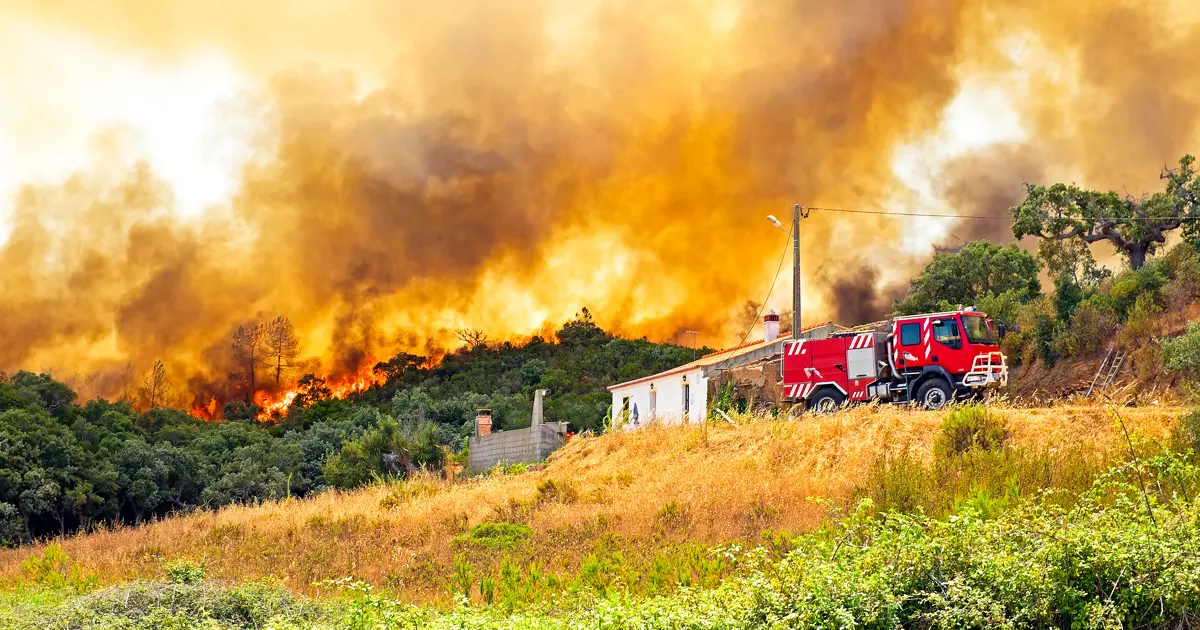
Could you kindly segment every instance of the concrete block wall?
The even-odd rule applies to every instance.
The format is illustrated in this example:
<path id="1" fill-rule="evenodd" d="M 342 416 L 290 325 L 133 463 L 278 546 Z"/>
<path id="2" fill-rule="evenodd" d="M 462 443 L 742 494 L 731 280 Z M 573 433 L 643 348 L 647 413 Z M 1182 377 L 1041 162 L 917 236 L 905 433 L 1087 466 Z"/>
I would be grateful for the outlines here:
<path id="1" fill-rule="evenodd" d="M 469 437 L 469 469 L 476 472 L 482 472 L 498 464 L 535 463 L 543 460 L 552 452 L 565 442 L 566 424 L 554 422 L 537 425 L 526 428 L 499 432 L 484 436 Z"/>

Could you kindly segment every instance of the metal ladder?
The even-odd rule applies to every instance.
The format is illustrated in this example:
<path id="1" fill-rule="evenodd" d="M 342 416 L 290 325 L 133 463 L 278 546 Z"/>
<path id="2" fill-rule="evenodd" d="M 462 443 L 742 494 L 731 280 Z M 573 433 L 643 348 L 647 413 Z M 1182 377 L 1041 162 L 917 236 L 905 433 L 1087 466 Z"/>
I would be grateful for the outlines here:
<path id="1" fill-rule="evenodd" d="M 1090 384 L 1086 397 L 1090 397 L 1098 382 L 1102 389 L 1109 387 L 1115 382 L 1116 376 L 1128 353 L 1127 351 L 1119 350 L 1115 350 L 1110 348 L 1104 359 L 1098 368 Z"/>

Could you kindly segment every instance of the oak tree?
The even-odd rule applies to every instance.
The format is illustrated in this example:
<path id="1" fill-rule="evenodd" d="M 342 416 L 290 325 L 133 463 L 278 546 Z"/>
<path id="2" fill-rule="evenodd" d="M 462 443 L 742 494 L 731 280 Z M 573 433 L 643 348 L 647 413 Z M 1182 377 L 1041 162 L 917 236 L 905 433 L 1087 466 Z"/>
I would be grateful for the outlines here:
<path id="1" fill-rule="evenodd" d="M 1196 232 L 1196 219 L 1200 219 L 1200 184 L 1197 180 L 1194 156 L 1188 155 L 1180 160 L 1178 168 L 1164 168 L 1160 178 L 1166 182 L 1165 191 L 1139 198 L 1110 191 L 1085 190 L 1074 185 L 1060 183 L 1049 186 L 1026 184 L 1026 197 L 1020 204 L 1011 208 L 1014 236 L 1019 239 L 1028 236 L 1055 241 L 1079 240 L 1085 243 L 1108 241 L 1127 259 L 1132 269 L 1140 269 L 1151 254 L 1166 241 L 1170 232 L 1186 225 L 1187 235 Z"/>

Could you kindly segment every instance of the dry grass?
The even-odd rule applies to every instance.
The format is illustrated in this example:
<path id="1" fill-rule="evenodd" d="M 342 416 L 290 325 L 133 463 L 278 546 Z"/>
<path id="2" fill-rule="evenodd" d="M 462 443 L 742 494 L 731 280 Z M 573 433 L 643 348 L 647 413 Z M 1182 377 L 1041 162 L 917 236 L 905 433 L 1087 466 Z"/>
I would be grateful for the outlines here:
<path id="1" fill-rule="evenodd" d="M 462 550 L 454 538 L 477 523 L 493 521 L 526 522 L 536 534 L 515 559 L 539 562 L 546 570 L 570 572 L 600 544 L 635 554 L 686 542 L 707 545 L 758 538 L 762 529 L 809 530 L 820 522 L 825 512 L 808 497 L 848 498 L 883 451 L 903 449 L 927 458 L 943 415 L 891 407 L 861 407 L 831 416 L 789 422 L 738 417 L 738 428 L 723 423 L 709 427 L 649 427 L 639 432 L 575 439 L 553 456 L 545 469 L 518 475 L 491 475 L 451 484 L 430 478 L 278 503 L 198 513 L 142 526 L 74 536 L 61 541 L 69 556 L 107 583 L 163 574 L 164 559 L 186 558 L 207 563 L 213 577 L 236 580 L 273 577 L 298 590 L 312 592 L 314 581 L 350 575 L 393 589 L 398 595 L 417 602 L 445 601 L 454 556 Z M 1084 405 L 1034 409 L 1006 409 L 1014 444 L 1043 449 L 1082 445 L 1115 456 L 1123 447 L 1122 436 L 1105 407 Z M 1173 407 L 1122 408 L 1129 429 L 1144 437 L 1161 438 L 1181 411 Z M 19 564 L 34 548 L 0 551 L 0 581 L 19 577 Z M 497 551 L 466 550 L 474 562 L 495 562 Z"/>

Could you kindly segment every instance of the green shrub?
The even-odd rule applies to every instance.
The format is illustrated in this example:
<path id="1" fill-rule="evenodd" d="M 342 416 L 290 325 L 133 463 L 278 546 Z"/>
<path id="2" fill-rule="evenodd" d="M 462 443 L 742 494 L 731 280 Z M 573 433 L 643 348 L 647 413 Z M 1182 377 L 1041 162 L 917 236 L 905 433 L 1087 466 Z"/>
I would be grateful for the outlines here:
<path id="1" fill-rule="evenodd" d="M 157 582 L 135 582 L 89 594 L 55 612 L 38 627 L 106 629 L 178 628 L 182 629 L 287 627 L 310 628 L 322 611 L 315 605 L 295 599 L 282 586 L 266 583 L 252 583 L 229 588 L 204 583 L 192 584 L 172 584 Z"/>
<path id="2" fill-rule="evenodd" d="M 1162 312 L 1162 308 L 1157 304 L 1153 295 L 1148 292 L 1139 296 L 1129 314 L 1125 326 L 1119 333 L 1119 342 L 1126 347 L 1138 347 L 1153 339 L 1159 327 Z"/>
<path id="3" fill-rule="evenodd" d="M 1080 358 L 1096 356 L 1111 342 L 1118 323 L 1116 312 L 1101 295 L 1093 295 L 1083 301 L 1072 313 L 1067 338 L 1067 350 L 1073 357 Z"/>
<path id="4" fill-rule="evenodd" d="M 172 583 L 177 584 L 194 584 L 200 582 L 206 577 L 207 567 L 203 564 L 193 562 L 189 560 L 180 559 L 168 563 L 166 568 L 168 580 Z"/>
<path id="5" fill-rule="evenodd" d="M 1163 360 L 1165 367 L 1184 376 L 1190 380 L 1200 380 L 1200 323 L 1192 323 L 1183 335 L 1174 338 L 1159 340 L 1163 353 Z"/>
<path id="6" fill-rule="evenodd" d="M 1171 447 L 1180 452 L 1191 452 L 1195 455 L 1200 453 L 1200 410 L 1195 410 L 1177 419 L 1172 429 L 1171 436 Z"/>
<path id="7" fill-rule="evenodd" d="M 1008 440 L 1009 434 L 1006 421 L 1002 415 L 992 412 L 985 405 L 969 405 L 953 409 L 946 415 L 941 426 L 941 431 L 935 442 L 934 451 L 940 457 L 951 457 L 963 454 L 974 449 L 995 450 L 1002 448 Z"/>
<path id="8" fill-rule="evenodd" d="M 54 589 L 68 589 L 81 592 L 94 588 L 98 583 L 97 576 L 86 573 L 73 562 L 58 543 L 53 543 L 46 546 L 41 554 L 33 553 L 21 563 L 21 570 L 25 577 L 37 585 Z"/>
<path id="9" fill-rule="evenodd" d="M 497 522 L 486 522 L 473 526 L 469 532 L 459 535 L 455 540 L 460 546 L 473 546 L 497 549 L 516 547 L 533 537 L 533 530 L 527 525 L 519 523 Z"/>

